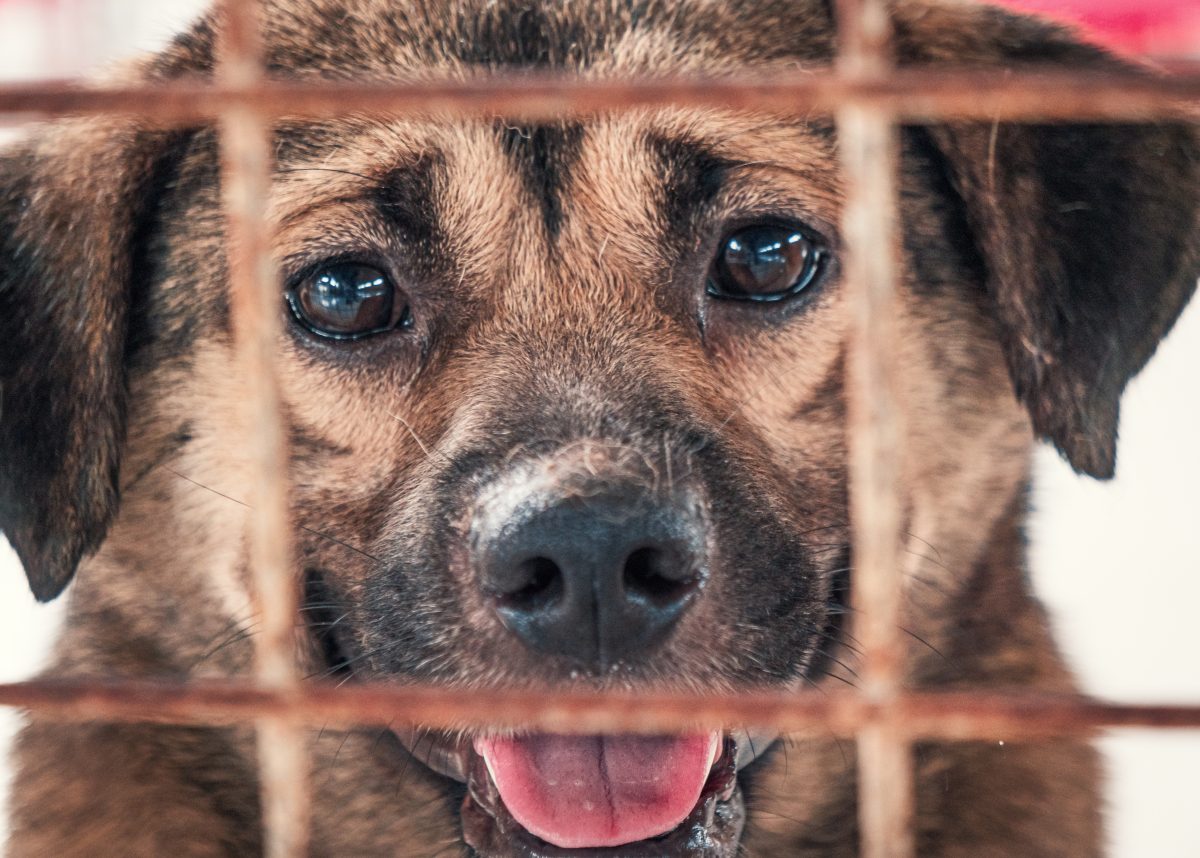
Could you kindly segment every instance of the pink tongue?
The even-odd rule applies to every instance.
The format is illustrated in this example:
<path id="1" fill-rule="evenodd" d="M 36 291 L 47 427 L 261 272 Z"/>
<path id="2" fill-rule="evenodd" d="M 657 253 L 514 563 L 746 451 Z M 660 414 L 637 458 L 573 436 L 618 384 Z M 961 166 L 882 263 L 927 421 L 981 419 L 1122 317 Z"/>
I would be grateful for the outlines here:
<path id="1" fill-rule="evenodd" d="M 536 735 L 514 738 L 476 739 L 475 750 L 483 757 L 507 810 L 526 830 L 549 843 L 564 848 L 608 847 L 631 843 L 668 832 L 680 824 L 695 807 L 718 751 L 720 733 L 673 737 Z"/>

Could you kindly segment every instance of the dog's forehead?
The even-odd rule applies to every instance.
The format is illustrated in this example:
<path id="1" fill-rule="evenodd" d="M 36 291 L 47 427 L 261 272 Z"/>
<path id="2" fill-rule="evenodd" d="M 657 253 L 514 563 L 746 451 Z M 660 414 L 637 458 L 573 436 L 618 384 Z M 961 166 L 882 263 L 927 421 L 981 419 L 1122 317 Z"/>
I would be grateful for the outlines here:
<path id="1" fill-rule="evenodd" d="M 273 0 L 267 3 L 267 42 L 271 67 L 276 73 L 343 77 L 354 76 L 384 77 L 416 71 L 519 67 L 660 73 L 675 70 L 727 70 L 732 65 L 796 61 L 828 61 L 833 31 L 828 4 L 803 0 L 768 0 L 756 3 L 730 3 L 719 0 L 578 0 L 560 3 L 536 3 L 525 0 Z"/>
<path id="2" fill-rule="evenodd" d="M 682 255 L 678 242 L 701 240 L 687 227 L 711 205 L 734 215 L 785 215 L 802 220 L 833 236 L 838 197 L 830 126 L 799 119 L 783 106 L 772 114 L 676 109 L 643 110 L 531 124 L 494 117 L 445 121 L 411 118 L 359 117 L 290 125 L 279 132 L 277 153 L 280 172 L 272 205 L 281 230 L 282 254 L 310 264 L 325 256 L 421 244 L 419 264 L 445 262 L 431 279 L 474 282 L 554 281 L 567 270 L 595 278 L 647 282 L 660 274 L 664 262 Z M 522 0 L 384 1 L 279 0 L 269 4 L 267 36 L 271 73 L 285 77 L 394 78 L 469 76 L 488 70 L 562 70 L 590 75 L 724 74 L 744 67 L 758 70 L 818 66 L 828 61 L 833 40 L 828 11 L 821 3 L 621 2 L 605 0 L 540 5 Z"/>
<path id="3" fill-rule="evenodd" d="M 827 124 L 782 116 L 715 111 L 669 109 L 605 115 L 531 125 L 501 119 L 437 122 L 379 118 L 292 125 L 280 130 L 278 171 L 272 205 L 284 242 L 284 255 L 310 250 L 335 253 L 360 243 L 386 247 L 397 242 L 429 251 L 433 244 L 452 254 L 458 267 L 494 270 L 500 259 L 568 258 L 580 265 L 604 248 L 605 264 L 636 270 L 639 264 L 655 266 L 688 250 L 680 244 L 701 241 L 705 226 L 753 216 L 784 216 L 799 219 L 831 239 L 835 238 L 840 196 L 832 130 Z"/>

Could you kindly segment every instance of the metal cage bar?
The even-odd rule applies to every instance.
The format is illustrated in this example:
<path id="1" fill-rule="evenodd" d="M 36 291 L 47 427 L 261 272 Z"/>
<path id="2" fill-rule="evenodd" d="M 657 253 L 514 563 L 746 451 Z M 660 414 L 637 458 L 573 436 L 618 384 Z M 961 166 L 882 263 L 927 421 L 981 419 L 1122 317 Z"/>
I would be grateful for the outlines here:
<path id="1" fill-rule="evenodd" d="M 851 601 L 855 608 L 853 626 L 861 651 L 860 692 L 874 708 L 857 734 L 858 809 L 861 854 L 866 858 L 912 858 L 914 851 L 911 822 L 914 800 L 911 749 L 908 738 L 899 731 L 894 703 L 902 687 L 904 642 L 901 638 L 901 496 L 902 416 L 896 373 L 896 302 L 897 260 L 895 226 L 897 153 L 895 119 L 887 107 L 850 101 L 835 114 L 846 203 L 842 218 L 846 295 L 853 308 L 847 379 L 850 504 L 854 573 L 851 580 Z M 889 18 L 884 0 L 838 0 L 839 70 L 852 80 L 885 76 L 891 66 Z"/>
<path id="2" fill-rule="evenodd" d="M 220 117 L 223 188 L 236 349 L 248 392 L 244 417 L 251 460 L 251 504 L 248 516 L 251 573 L 259 631 L 255 636 L 257 677 L 262 686 L 283 694 L 294 693 L 301 681 L 296 660 L 296 619 L 298 615 L 298 585 L 291 569 L 291 531 L 287 474 L 287 441 L 282 417 L 283 403 L 274 359 L 280 332 L 278 283 L 267 216 L 271 163 L 270 130 L 263 116 L 248 104 L 227 104 Z M 297 858 L 307 854 L 309 838 L 309 760 L 304 729 L 287 706 L 282 712 L 260 716 L 257 722 L 258 763 L 266 858 Z M 226 23 L 219 47 L 218 75 L 229 86 L 254 86 L 263 80 L 259 0 L 226 0 L 220 9 Z"/>
<path id="3" fill-rule="evenodd" d="M 734 695 L 694 696 L 653 692 L 634 695 L 492 689 L 459 689 L 428 685 L 304 683 L 298 690 L 282 692 L 249 682 L 207 680 L 191 683 L 145 680 L 74 678 L 40 679 L 0 685 L 0 706 L 19 707 L 59 721 L 133 721 L 161 723 L 226 725 L 289 713 L 304 724 L 336 727 L 414 725 L 445 729 L 521 726 L 564 733 L 665 732 L 682 727 L 771 726 L 788 731 L 817 726 L 839 737 L 853 736 L 869 718 L 877 718 L 876 706 L 854 691 L 745 692 Z M 1103 728 L 1200 729 L 1200 703 L 1189 705 L 1122 704 L 1099 701 L 1085 696 L 1016 690 L 979 692 L 909 692 L 898 695 L 892 703 L 900 729 L 912 739 L 973 740 L 1015 740 L 1087 734 Z"/>
<path id="4" fill-rule="evenodd" d="M 832 115 L 848 102 L 890 110 L 899 121 L 926 122 L 947 119 L 1069 121 L 1144 121 L 1173 118 L 1194 121 L 1200 117 L 1200 61 L 1176 62 L 1170 75 L 1124 72 L 1069 71 L 1032 67 L 1000 71 L 917 67 L 897 69 L 884 76 L 851 76 L 835 69 L 762 75 L 743 74 L 719 78 L 644 78 L 586 80 L 533 74 L 490 74 L 475 79 L 413 82 L 311 83 L 264 81 L 244 87 L 185 80 L 137 87 L 96 87 L 68 81 L 46 81 L 0 85 L 0 112 L 22 120 L 70 115 L 133 115 L 176 126 L 214 118 L 231 105 L 251 106 L 263 116 L 332 116 L 358 111 L 383 111 L 402 114 L 435 112 L 444 117 L 501 113 L 527 122 L 610 110 L 673 105 Z"/>
<path id="5" fill-rule="evenodd" d="M 1031 693 L 911 693 L 902 688 L 900 495 L 903 420 L 891 364 L 895 291 L 896 124 L 943 120 L 1134 121 L 1165 119 L 1200 121 L 1200 63 L 1175 64 L 1173 76 L 1029 69 L 999 72 L 889 68 L 887 7 L 883 0 L 837 0 L 841 50 L 836 67 L 827 71 L 705 79 L 587 81 L 531 75 L 497 75 L 466 81 L 303 85 L 268 81 L 262 65 L 259 0 L 223 0 L 225 31 L 215 83 L 185 81 L 139 88 L 91 88 L 59 81 L 0 86 L 0 117 L 19 119 L 84 114 L 124 114 L 162 125 L 214 120 L 219 124 L 237 350 L 250 392 L 245 418 L 252 456 L 254 495 L 249 523 L 258 618 L 256 682 L 187 683 L 123 680 L 37 680 L 0 686 L 0 703 L 67 720 L 135 720 L 168 723 L 257 723 L 267 855 L 292 858 L 308 851 L 310 798 L 305 728 L 319 723 L 343 726 L 403 723 L 449 728 L 524 726 L 565 732 L 664 731 L 694 726 L 763 725 L 789 730 L 818 723 L 836 735 L 858 738 L 862 853 L 869 858 L 912 857 L 912 740 L 1014 739 L 1085 734 L 1104 727 L 1200 728 L 1200 706 L 1111 705 L 1080 696 Z M 434 112 L 441 116 L 496 114 L 533 119 L 657 105 L 685 105 L 835 115 L 846 188 L 847 281 L 856 309 L 849 387 L 856 627 L 864 652 L 861 690 L 823 695 L 805 692 L 703 697 L 657 694 L 615 695 L 360 685 L 342 688 L 301 682 L 296 663 L 297 584 L 291 573 L 286 444 L 274 355 L 279 328 L 278 289 L 265 206 L 270 180 L 270 121 L 279 116 L 332 115 L 353 111 Z"/>

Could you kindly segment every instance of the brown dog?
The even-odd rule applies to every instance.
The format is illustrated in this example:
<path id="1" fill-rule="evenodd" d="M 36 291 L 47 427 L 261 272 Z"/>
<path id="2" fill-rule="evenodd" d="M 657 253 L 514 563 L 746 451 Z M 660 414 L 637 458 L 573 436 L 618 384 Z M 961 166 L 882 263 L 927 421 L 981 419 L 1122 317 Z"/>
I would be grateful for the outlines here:
<path id="1" fill-rule="evenodd" d="M 848 550 L 844 370 L 849 310 L 840 282 L 836 134 L 824 120 L 666 108 L 539 125 L 365 116 L 281 125 L 270 208 L 284 280 L 280 358 L 291 438 L 297 573 L 306 583 L 304 658 L 316 677 L 723 691 L 853 682 L 854 641 L 842 622 L 853 563 Z M 247 673 L 255 628 L 246 575 L 244 389 L 232 356 L 215 134 L 209 126 L 166 132 L 123 120 L 60 122 L 0 159 L 0 330 L 2 377 L 0 520 L 41 599 L 54 598 L 78 572 L 52 674 L 197 678 Z M 901 366 L 906 396 L 906 625 L 915 640 L 906 662 L 913 686 L 1072 688 L 1023 571 L 1021 528 L 1033 438 L 1050 438 L 1080 471 L 1107 478 L 1113 471 L 1119 395 L 1185 305 L 1200 272 L 1200 141 L 1184 127 L 960 125 L 903 131 Z M 664 739 L 453 736 L 366 731 L 314 735 L 314 855 L 656 856 L 848 856 L 857 854 L 853 750 L 817 730 L 772 741 L 737 733 Z M 822 66 L 834 51 L 829 4 L 805 0 L 755 3 L 489 0 L 278 0 L 268 5 L 271 72 L 288 79 L 396 78 L 530 67 L 600 74 L 718 72 Z M 242 856 L 262 851 L 251 731 L 33 722 L 19 739 L 11 847 L 13 856 Z M 918 842 L 921 856 L 1095 856 L 1102 850 L 1096 757 L 1084 741 L 1040 745 L 931 745 L 918 748 Z M 1114 61 L 1044 25 L 981 7 L 898 3 L 894 23 L 901 62 L 987 66 L 1027 59 L 1102 69 Z M 206 20 L 139 69 L 142 82 L 210 74 L 216 21 Z"/>

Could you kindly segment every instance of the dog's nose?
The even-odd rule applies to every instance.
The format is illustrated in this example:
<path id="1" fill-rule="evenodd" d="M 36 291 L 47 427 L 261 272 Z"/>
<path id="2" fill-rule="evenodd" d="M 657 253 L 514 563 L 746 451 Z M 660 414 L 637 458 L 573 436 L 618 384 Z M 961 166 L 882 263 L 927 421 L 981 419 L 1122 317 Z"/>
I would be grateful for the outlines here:
<path id="1" fill-rule="evenodd" d="M 561 655 L 588 666 L 608 667 L 647 653 L 666 638 L 704 582 L 703 527 L 694 503 L 653 499 L 637 488 L 605 488 L 594 493 L 576 492 L 548 503 L 518 504 L 514 514 L 476 542 L 480 583 L 505 626 L 532 648 L 550 654 Z"/>

